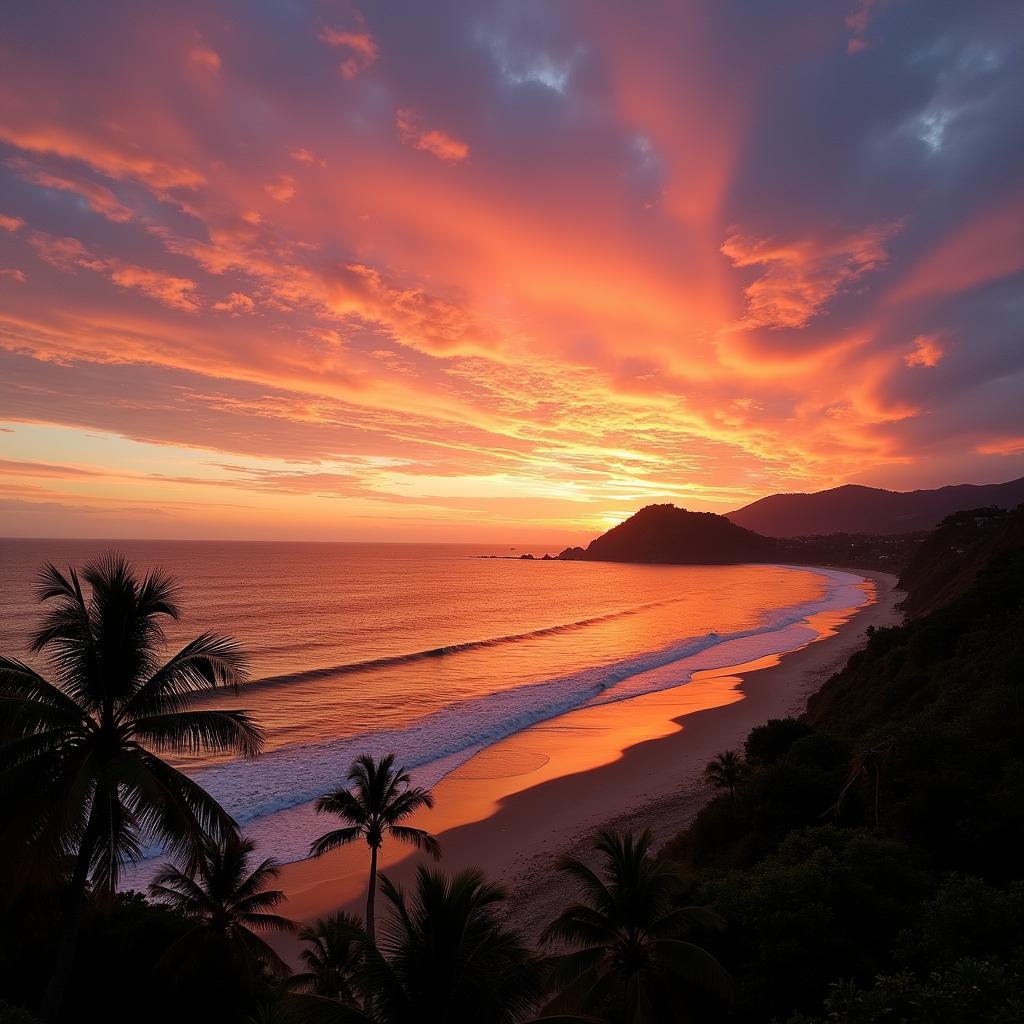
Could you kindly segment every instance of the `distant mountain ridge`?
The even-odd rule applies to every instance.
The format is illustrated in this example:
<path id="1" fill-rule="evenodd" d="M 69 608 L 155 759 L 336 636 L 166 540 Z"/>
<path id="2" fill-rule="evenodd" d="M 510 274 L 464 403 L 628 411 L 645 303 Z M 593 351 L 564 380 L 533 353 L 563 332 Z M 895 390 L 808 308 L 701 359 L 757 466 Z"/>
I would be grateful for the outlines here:
<path id="1" fill-rule="evenodd" d="M 948 516 L 961 511 L 989 506 L 1010 509 L 1024 502 L 1024 477 L 1004 483 L 985 485 L 953 485 L 931 490 L 901 492 L 850 484 L 814 493 L 775 494 L 758 500 L 726 515 L 732 523 L 767 537 L 786 538 L 838 533 L 891 535 L 931 530 Z"/>

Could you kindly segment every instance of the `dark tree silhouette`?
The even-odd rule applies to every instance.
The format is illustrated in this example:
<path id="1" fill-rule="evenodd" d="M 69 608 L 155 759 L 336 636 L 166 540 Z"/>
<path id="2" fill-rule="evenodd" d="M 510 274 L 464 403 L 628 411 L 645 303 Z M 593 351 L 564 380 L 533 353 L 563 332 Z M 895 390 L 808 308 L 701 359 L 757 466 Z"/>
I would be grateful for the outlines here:
<path id="1" fill-rule="evenodd" d="M 377 762 L 371 755 L 362 755 L 353 762 L 347 777 L 351 788 L 341 788 L 322 797 L 316 802 L 316 812 L 336 815 L 348 823 L 345 827 L 328 832 L 312 844 L 311 853 L 317 857 L 362 838 L 370 848 L 371 857 L 366 909 L 366 931 L 372 943 L 375 936 L 375 906 L 378 854 L 386 834 L 424 850 L 435 858 L 440 857 L 440 847 L 435 838 L 426 831 L 400 824 L 419 809 L 433 806 L 432 796 L 428 790 L 411 786 L 411 779 L 404 769 L 395 768 L 395 755 L 390 754 Z"/>
<path id="2" fill-rule="evenodd" d="M 601 830 L 594 844 L 604 863 L 600 875 L 579 860 L 564 857 L 559 868 L 578 882 L 584 901 L 570 904 L 542 934 L 542 941 L 554 941 L 576 948 L 553 959 L 550 984 L 557 993 L 544 1010 L 548 1014 L 581 1013 L 609 1021 L 641 1024 L 679 1019 L 680 1007 L 697 991 L 731 1000 L 734 984 L 713 955 L 684 937 L 696 928 L 722 928 L 721 919 L 707 908 L 675 906 L 673 900 L 679 891 L 679 871 L 667 862 L 650 856 L 651 833 L 647 830 L 638 837 Z"/>
<path id="3" fill-rule="evenodd" d="M 704 772 L 704 779 L 716 788 L 728 790 L 732 801 L 736 802 L 736 789 L 747 775 L 747 766 L 738 752 L 730 750 L 718 754 L 706 765 Z"/>
<path id="4" fill-rule="evenodd" d="M 254 844 L 229 833 L 222 841 L 208 844 L 195 871 L 183 871 L 172 864 L 164 864 L 150 886 L 150 895 L 195 922 L 195 926 L 172 945 L 157 967 L 173 976 L 196 963 L 228 965 L 244 983 L 257 978 L 263 968 L 280 977 L 288 976 L 290 968 L 257 933 L 277 930 L 291 932 L 297 929 L 295 923 L 272 912 L 284 898 L 284 892 L 266 888 L 280 874 L 280 864 L 269 857 L 252 868 L 250 864 Z"/>
<path id="5" fill-rule="evenodd" d="M 473 1021 L 482 1024 L 509 1024 L 522 1020 L 539 994 L 538 964 L 520 936 L 500 921 L 507 895 L 500 886 L 486 882 L 478 871 L 469 870 L 450 875 L 420 865 L 411 894 L 382 878 L 382 891 L 389 905 L 379 946 L 368 946 L 363 976 L 368 1005 L 378 1020 L 390 1022 L 421 1021 Z"/>
<path id="6" fill-rule="evenodd" d="M 345 912 L 336 912 L 300 930 L 299 938 L 308 945 L 299 955 L 307 970 L 293 975 L 288 986 L 307 990 L 315 994 L 355 1005 L 358 1001 L 356 981 L 361 964 L 366 938 L 361 919 Z"/>
<path id="7" fill-rule="evenodd" d="M 114 891 L 124 862 L 138 857 L 145 842 L 158 842 L 172 855 L 196 861 L 209 837 L 224 838 L 236 828 L 231 818 L 209 794 L 159 756 L 207 750 L 259 754 L 263 734 L 243 711 L 185 709 L 196 692 L 220 685 L 237 686 L 244 678 L 244 660 L 235 640 L 204 632 L 162 665 L 159 658 L 164 639 L 162 620 L 179 618 L 174 580 L 159 570 L 140 578 L 121 556 L 107 554 L 65 574 L 49 563 L 41 571 L 37 597 L 48 607 L 30 641 L 31 652 L 47 655 L 53 682 L 17 659 L 0 657 L 0 812 L 6 822 L 18 822 L 23 859 L 71 860 L 66 912 L 43 1007 L 45 1018 L 56 1018 L 73 964 L 85 896 L 89 881 L 100 898 Z"/>

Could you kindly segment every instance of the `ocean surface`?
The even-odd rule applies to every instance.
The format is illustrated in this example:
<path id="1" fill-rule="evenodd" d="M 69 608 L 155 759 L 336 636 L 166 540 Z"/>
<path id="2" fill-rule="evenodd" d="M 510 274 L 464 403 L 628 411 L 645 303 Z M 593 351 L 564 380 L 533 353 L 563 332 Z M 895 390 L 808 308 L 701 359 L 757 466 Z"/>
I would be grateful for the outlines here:
<path id="1" fill-rule="evenodd" d="M 33 593 L 35 575 L 44 560 L 72 566 L 115 546 L 142 569 L 160 565 L 180 579 L 183 620 L 168 627 L 169 653 L 206 628 L 230 634 L 248 651 L 252 680 L 240 694 L 222 693 L 202 699 L 201 705 L 248 709 L 267 732 L 266 753 L 256 761 L 196 756 L 176 762 L 218 797 L 260 845 L 286 861 L 303 857 L 318 825 L 309 814 L 308 802 L 341 782 L 356 754 L 396 752 L 420 784 L 431 785 L 482 748 L 518 730 L 582 707 L 687 684 L 694 671 L 731 665 L 798 648 L 816 635 L 806 618 L 815 612 L 856 607 L 868 600 L 860 577 L 845 572 L 770 565 L 662 566 L 523 560 L 494 546 L 330 543 L 5 541 L 0 542 L 0 652 L 26 659 L 25 642 L 40 610 Z"/>

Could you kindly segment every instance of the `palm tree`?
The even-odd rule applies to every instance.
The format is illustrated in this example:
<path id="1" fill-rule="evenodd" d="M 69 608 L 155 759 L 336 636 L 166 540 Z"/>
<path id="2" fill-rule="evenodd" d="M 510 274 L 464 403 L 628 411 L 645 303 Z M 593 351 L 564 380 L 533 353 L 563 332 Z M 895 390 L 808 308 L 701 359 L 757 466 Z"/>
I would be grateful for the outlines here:
<path id="1" fill-rule="evenodd" d="M 737 787 L 747 775 L 747 766 L 737 751 L 728 750 L 716 755 L 706 766 L 704 772 L 704 779 L 717 789 L 728 789 L 731 799 L 735 804 Z"/>
<path id="2" fill-rule="evenodd" d="M 393 1024 L 417 1021 L 474 1022 L 481 1024 L 509 1024 L 522 1020 L 539 994 L 539 967 L 520 935 L 500 922 L 507 896 L 500 886 L 486 882 L 478 871 L 467 870 L 451 875 L 420 865 L 411 895 L 382 877 L 382 892 L 390 905 L 379 946 L 367 944 L 363 973 L 368 1013 L 376 1020 Z"/>
<path id="3" fill-rule="evenodd" d="M 378 854 L 386 834 L 424 850 L 436 859 L 440 856 L 440 847 L 436 839 L 424 830 L 399 824 L 422 807 L 433 808 L 432 795 L 428 790 L 411 786 L 411 780 L 405 769 L 394 767 L 395 755 L 389 754 L 378 762 L 369 755 L 362 755 L 352 763 L 347 778 L 352 788 L 340 788 L 321 797 L 316 804 L 316 812 L 335 814 L 349 824 L 345 827 L 328 832 L 311 845 L 311 854 L 316 857 L 363 838 L 371 850 L 371 858 L 366 910 L 366 929 L 371 943 L 375 936 L 375 904 Z"/>
<path id="4" fill-rule="evenodd" d="M 722 920 L 707 908 L 674 906 L 680 885 L 679 873 L 667 862 L 650 855 L 652 837 L 649 830 L 636 837 L 603 830 L 597 834 L 594 846 L 604 860 L 601 875 L 575 858 L 562 858 L 560 869 L 580 883 L 585 901 L 571 903 L 541 935 L 542 942 L 557 942 L 576 948 L 553 959 L 550 984 L 559 993 L 546 1005 L 545 1013 L 590 1013 L 612 1022 L 626 1021 L 635 1024 L 679 1019 L 679 1005 L 697 990 L 730 1000 L 733 986 L 727 973 L 710 953 L 683 937 L 696 927 L 722 928 Z"/>
<path id="5" fill-rule="evenodd" d="M 191 961 L 231 965 L 244 983 L 257 978 L 263 968 L 280 977 L 289 974 L 290 968 L 257 932 L 296 931 L 295 923 L 272 912 L 284 898 L 284 892 L 266 888 L 280 874 L 280 865 L 272 858 L 265 859 L 252 869 L 250 865 L 254 842 L 229 833 L 223 840 L 207 844 L 196 870 L 186 872 L 171 864 L 164 864 L 148 888 L 152 896 L 186 918 L 194 920 L 196 925 L 172 945 L 162 959 L 160 968 L 175 974 Z"/>
<path id="6" fill-rule="evenodd" d="M 243 710 L 185 710 L 195 692 L 219 685 L 237 686 L 244 678 L 244 661 L 236 641 L 208 632 L 198 636 L 162 665 L 159 656 L 164 639 L 162 620 L 179 618 L 174 580 L 159 570 L 140 578 L 121 556 L 107 554 L 65 574 L 49 563 L 41 570 L 37 598 L 49 606 L 30 642 L 30 651 L 48 656 L 53 682 L 19 660 L 0 656 L 0 809 L 5 819 L 18 821 L 25 856 L 72 859 L 64 924 L 42 1010 L 46 1018 L 57 1015 L 72 967 L 87 884 L 102 897 L 114 892 L 124 861 L 138 858 L 144 843 L 156 841 L 175 856 L 197 857 L 210 836 L 222 838 L 236 829 L 233 820 L 209 794 L 158 755 L 202 751 L 236 751 L 250 758 L 261 751 L 263 735 Z"/>
<path id="7" fill-rule="evenodd" d="M 337 912 L 301 929 L 298 937 L 309 946 L 299 954 L 308 971 L 293 975 L 288 986 L 307 988 L 315 994 L 353 1004 L 358 1003 L 355 982 L 361 963 L 366 936 L 360 918 L 344 912 Z"/>

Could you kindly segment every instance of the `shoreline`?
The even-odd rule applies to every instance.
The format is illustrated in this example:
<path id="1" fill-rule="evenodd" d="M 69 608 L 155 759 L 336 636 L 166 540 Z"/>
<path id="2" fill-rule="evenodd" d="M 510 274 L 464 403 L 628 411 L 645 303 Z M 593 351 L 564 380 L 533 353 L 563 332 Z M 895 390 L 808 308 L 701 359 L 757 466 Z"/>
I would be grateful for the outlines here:
<path id="1" fill-rule="evenodd" d="M 604 824 L 620 828 L 652 827 L 659 845 L 682 829 L 712 796 L 702 778 L 703 767 L 715 753 L 740 745 L 754 724 L 802 711 L 808 698 L 862 645 L 866 628 L 901 622 L 895 576 L 875 571 L 856 571 L 875 590 L 869 605 L 810 616 L 818 637 L 793 651 L 742 664 L 696 672 L 688 684 L 615 703 L 579 708 L 516 733 L 479 752 L 433 787 L 436 809 L 417 815 L 413 823 L 434 832 L 442 843 L 444 871 L 476 866 L 511 890 L 510 917 L 532 939 L 569 894 L 554 868 L 558 855 L 585 851 L 592 831 Z M 297 920 L 308 920 L 342 908 L 361 914 L 369 860 L 364 846 L 354 846 L 317 859 L 285 864 L 278 883 L 288 896 L 281 912 Z M 423 857 L 393 842 L 384 844 L 381 869 L 398 884 L 407 884 Z M 299 945 L 293 938 L 273 942 L 285 956 L 293 956 Z"/>

